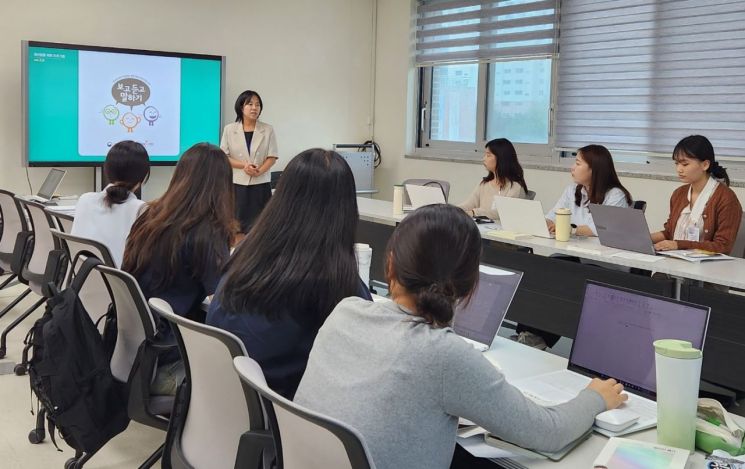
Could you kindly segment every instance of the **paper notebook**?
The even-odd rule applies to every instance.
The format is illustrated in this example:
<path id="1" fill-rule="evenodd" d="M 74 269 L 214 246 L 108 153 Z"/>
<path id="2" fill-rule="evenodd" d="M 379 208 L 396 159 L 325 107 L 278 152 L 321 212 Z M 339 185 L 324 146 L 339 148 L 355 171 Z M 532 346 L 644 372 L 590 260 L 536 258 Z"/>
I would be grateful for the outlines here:
<path id="1" fill-rule="evenodd" d="M 734 258 L 724 254 L 698 249 L 690 249 L 686 250 L 681 250 L 661 251 L 657 252 L 661 255 L 672 257 L 685 260 L 691 262 L 713 261 L 720 260 L 730 260 Z"/>

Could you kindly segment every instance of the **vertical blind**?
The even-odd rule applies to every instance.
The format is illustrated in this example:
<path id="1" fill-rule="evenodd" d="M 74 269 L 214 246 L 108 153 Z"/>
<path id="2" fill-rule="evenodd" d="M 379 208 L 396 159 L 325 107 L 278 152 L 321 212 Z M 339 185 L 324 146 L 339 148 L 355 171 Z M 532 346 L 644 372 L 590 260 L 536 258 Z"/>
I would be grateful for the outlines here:
<path id="1" fill-rule="evenodd" d="M 419 2 L 417 9 L 416 34 L 416 54 L 415 59 L 417 66 L 428 66 L 441 63 L 469 62 L 491 60 L 508 57 L 527 57 L 554 54 L 557 17 L 557 0 L 515 0 L 493 1 L 461 0 L 429 0 Z"/>
<path id="2" fill-rule="evenodd" d="M 639 152 L 669 153 L 681 138 L 691 134 L 703 134 L 712 141 L 717 155 L 745 157 L 745 21 L 745 0 L 672 0 L 664 1 L 642 0 L 566 0 L 562 2 L 560 49 L 555 143 L 557 147 L 575 149 L 590 143 L 601 143 L 612 149 Z"/>

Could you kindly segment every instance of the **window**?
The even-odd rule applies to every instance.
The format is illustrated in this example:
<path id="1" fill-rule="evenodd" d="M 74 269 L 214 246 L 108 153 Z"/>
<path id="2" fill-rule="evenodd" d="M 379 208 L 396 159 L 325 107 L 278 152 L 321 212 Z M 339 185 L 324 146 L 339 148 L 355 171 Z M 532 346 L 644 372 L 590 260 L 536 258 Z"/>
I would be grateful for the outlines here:
<path id="1" fill-rule="evenodd" d="M 420 68 L 420 114 L 418 146 L 466 152 L 481 151 L 486 141 L 504 136 L 516 143 L 548 145 L 550 131 L 551 77 L 555 48 L 556 0 L 451 1 L 431 0 L 419 4 L 417 19 L 417 64 Z"/>

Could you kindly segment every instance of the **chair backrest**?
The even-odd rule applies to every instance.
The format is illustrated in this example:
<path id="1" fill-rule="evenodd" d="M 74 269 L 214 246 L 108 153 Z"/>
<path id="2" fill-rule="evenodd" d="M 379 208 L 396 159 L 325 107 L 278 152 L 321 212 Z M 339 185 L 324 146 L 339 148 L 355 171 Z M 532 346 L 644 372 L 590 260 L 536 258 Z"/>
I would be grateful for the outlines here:
<path id="1" fill-rule="evenodd" d="M 75 264 L 70 266 L 67 285 L 71 282 L 72 278 L 87 257 L 92 256 L 98 258 L 107 267 L 117 267 L 107 246 L 97 241 L 69 234 L 56 229 L 50 229 L 52 234 L 66 251 L 71 262 L 75 261 L 77 256 L 81 255 Z M 107 312 L 111 299 L 106 289 L 102 276 L 96 272 L 92 272 L 84 284 L 79 294 L 80 300 L 94 322 Z"/>
<path id="2" fill-rule="evenodd" d="M 634 209 L 643 210 L 641 211 L 645 212 L 647 204 L 647 202 L 642 200 L 636 200 L 635 202 L 634 200 L 633 207 Z"/>
<path id="3" fill-rule="evenodd" d="M 224 330 L 198 323 L 175 314 L 168 303 L 161 299 L 152 298 L 148 301 L 152 310 L 170 322 L 179 345 L 190 390 L 187 414 L 183 426 L 174 436 L 174 448 L 165 448 L 172 456 L 174 451 L 180 452 L 177 456 L 195 468 L 218 468 L 233 469 L 241 436 L 244 432 L 265 428 L 261 400 L 256 393 L 243 386 L 233 367 L 233 358 L 247 355 L 244 345 L 236 336 Z"/>
<path id="4" fill-rule="evenodd" d="M 156 324 L 142 292 L 135 278 L 128 273 L 109 266 L 98 265 L 95 269 L 100 275 L 104 282 L 111 301 L 114 305 L 117 319 L 117 338 L 110 363 L 113 376 L 120 381 L 127 382 L 129 376 L 140 346 L 146 339 L 153 339 L 156 329 Z"/>
<path id="5" fill-rule="evenodd" d="M 536 194 L 536 192 L 531 190 L 529 190 L 526 195 L 528 200 L 535 200 Z"/>
<path id="6" fill-rule="evenodd" d="M 368 450 L 361 435 L 354 429 L 335 419 L 316 413 L 288 400 L 271 390 L 266 384 L 258 364 L 248 357 L 239 357 L 234 359 L 234 366 L 242 380 L 261 395 L 270 420 L 269 425 L 275 432 L 275 443 L 280 454 L 283 469 L 336 468 L 334 469 L 366 469 L 375 468 Z"/>
<path id="7" fill-rule="evenodd" d="M 740 221 L 739 228 L 733 248 L 730 254 L 735 257 L 745 257 L 745 213 L 744 211 Z"/>
<path id="8" fill-rule="evenodd" d="M 68 213 L 65 213 L 51 209 L 47 206 L 46 210 L 49 215 L 55 220 L 58 226 L 61 231 L 67 233 L 71 233 L 74 220 L 74 216 Z"/>
<path id="9" fill-rule="evenodd" d="M 57 227 L 54 219 L 45 211 L 45 207 L 42 204 L 24 199 L 17 196 L 16 199 L 19 203 L 21 207 L 27 211 L 34 235 L 33 247 L 27 265 L 22 268 L 22 276 L 29 281 L 29 287 L 37 294 L 44 296 L 44 291 L 46 286 L 42 284 L 44 280 L 50 252 L 61 249 L 61 244 L 52 234 L 51 230 Z"/>
<path id="10" fill-rule="evenodd" d="M 2 232 L 0 232 L 0 256 L 3 256 L 0 260 L 0 267 L 5 270 L 10 270 L 10 257 L 13 253 L 18 233 L 28 230 L 28 225 L 22 208 L 12 192 L 0 189 L 0 219 L 2 219 Z"/>
<path id="11" fill-rule="evenodd" d="M 442 180 L 416 178 L 414 179 L 407 179 L 403 181 L 402 185 L 411 184 L 409 185 L 430 186 L 439 187 L 442 191 L 446 202 L 448 201 L 450 188 L 450 182 Z M 410 204 L 410 200 L 405 200 L 405 203 Z M 405 197 L 409 197 L 406 194 Z"/>

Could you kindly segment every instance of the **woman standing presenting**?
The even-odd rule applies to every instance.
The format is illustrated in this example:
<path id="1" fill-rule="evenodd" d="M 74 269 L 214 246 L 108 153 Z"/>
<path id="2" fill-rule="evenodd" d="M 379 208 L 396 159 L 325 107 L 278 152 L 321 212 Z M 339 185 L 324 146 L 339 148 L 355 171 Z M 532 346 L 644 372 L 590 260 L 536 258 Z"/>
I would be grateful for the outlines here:
<path id="1" fill-rule="evenodd" d="M 236 217 L 239 223 L 241 232 L 246 233 L 271 197 L 270 178 L 269 171 L 278 157 L 276 138 L 272 126 L 258 120 L 263 108 L 263 103 L 259 94 L 251 90 L 246 90 L 240 94 L 235 103 L 236 121 L 224 127 L 220 147 L 228 155 L 233 171 L 233 181 L 235 192 Z"/>

